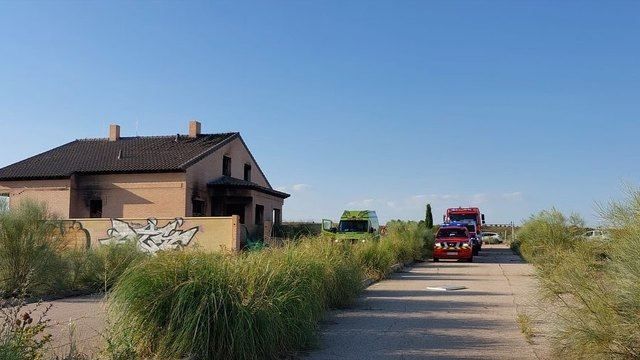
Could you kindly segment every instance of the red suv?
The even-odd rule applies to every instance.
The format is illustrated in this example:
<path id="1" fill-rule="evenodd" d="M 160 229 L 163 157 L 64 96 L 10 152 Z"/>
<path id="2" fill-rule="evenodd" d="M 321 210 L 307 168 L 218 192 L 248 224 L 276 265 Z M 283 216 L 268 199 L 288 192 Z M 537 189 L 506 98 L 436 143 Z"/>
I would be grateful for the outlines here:
<path id="1" fill-rule="evenodd" d="M 442 259 L 452 259 L 465 260 L 469 262 L 473 262 L 473 248 L 472 240 L 467 228 L 463 226 L 450 226 L 444 225 L 437 231 L 433 253 L 433 261 L 436 262 Z"/>

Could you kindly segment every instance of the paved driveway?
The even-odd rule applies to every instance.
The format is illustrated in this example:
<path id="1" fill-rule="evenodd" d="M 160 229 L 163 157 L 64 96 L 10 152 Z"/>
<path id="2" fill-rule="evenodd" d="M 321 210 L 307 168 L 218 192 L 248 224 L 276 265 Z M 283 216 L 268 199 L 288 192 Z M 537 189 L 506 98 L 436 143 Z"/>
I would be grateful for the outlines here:
<path id="1" fill-rule="evenodd" d="M 368 288 L 351 309 L 331 312 L 323 323 L 319 349 L 310 353 L 307 359 L 464 359 L 526 359 L 545 358 L 546 343 L 543 338 L 536 338 L 537 345 L 528 344 L 521 332 L 516 321 L 517 314 L 529 312 L 535 297 L 535 280 L 532 276 L 533 267 L 524 263 L 506 247 L 501 245 L 485 245 L 474 263 L 466 263 L 442 261 L 438 263 L 420 263 Z M 447 292 L 429 291 L 426 287 L 461 284 L 467 289 Z"/>

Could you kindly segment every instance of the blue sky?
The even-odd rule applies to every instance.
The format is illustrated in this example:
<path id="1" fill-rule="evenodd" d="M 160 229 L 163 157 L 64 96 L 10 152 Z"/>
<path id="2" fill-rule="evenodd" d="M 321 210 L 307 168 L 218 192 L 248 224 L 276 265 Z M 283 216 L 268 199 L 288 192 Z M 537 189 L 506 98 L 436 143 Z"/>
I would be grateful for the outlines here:
<path id="1" fill-rule="evenodd" d="M 620 197 L 622 183 L 638 184 L 640 176 L 638 137 L 640 128 L 640 2 L 535 1 L 395 1 L 177 2 L 0 2 L 0 128 L 4 134 L 0 154 L 1 167 L 77 138 L 106 136 L 109 122 L 121 124 L 124 136 L 185 133 L 189 119 L 200 119 L 206 132 L 240 131 L 273 185 L 291 193 L 284 210 L 285 220 L 316 220 L 337 217 L 344 208 L 375 208 L 382 219 L 421 219 L 427 201 L 433 204 L 436 219 L 449 206 L 479 205 L 490 222 L 523 221 L 530 213 L 555 206 L 564 211 L 577 211 L 595 224 L 594 203 Z"/>

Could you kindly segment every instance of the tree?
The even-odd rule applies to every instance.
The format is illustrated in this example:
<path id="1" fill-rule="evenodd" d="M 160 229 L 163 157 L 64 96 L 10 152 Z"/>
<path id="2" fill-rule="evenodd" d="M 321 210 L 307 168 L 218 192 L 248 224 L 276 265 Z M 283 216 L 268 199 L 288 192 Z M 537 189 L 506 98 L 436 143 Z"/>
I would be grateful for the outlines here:
<path id="1" fill-rule="evenodd" d="M 429 229 L 433 228 L 434 223 L 433 222 L 433 217 L 432 213 L 431 206 L 432 205 L 428 204 L 426 206 L 426 211 L 425 220 L 426 224 Z"/>

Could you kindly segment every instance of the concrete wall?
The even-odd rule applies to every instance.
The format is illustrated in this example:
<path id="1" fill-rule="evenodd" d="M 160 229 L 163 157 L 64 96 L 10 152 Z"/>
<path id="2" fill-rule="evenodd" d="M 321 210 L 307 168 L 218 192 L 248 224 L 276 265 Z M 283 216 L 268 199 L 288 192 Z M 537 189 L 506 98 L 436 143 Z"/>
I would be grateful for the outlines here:
<path id="1" fill-rule="evenodd" d="M 0 181 L 0 194 L 9 194 L 10 199 L 9 208 L 16 207 L 24 200 L 29 199 L 39 202 L 46 202 L 50 212 L 62 218 L 68 218 L 70 214 L 71 190 L 71 183 L 70 179 L 64 179 L 60 180 L 42 180 L 20 181 Z"/>
<path id="2" fill-rule="evenodd" d="M 136 236 L 140 242 L 139 246 L 151 252 L 166 249 L 188 248 L 199 249 L 206 251 L 239 251 L 242 239 L 237 216 L 227 217 L 163 218 L 153 219 L 137 218 L 115 219 L 69 219 L 64 222 L 64 236 L 67 241 L 67 246 L 76 248 L 91 247 L 96 247 L 102 244 L 122 242 Z"/>
<path id="3" fill-rule="evenodd" d="M 185 173 L 154 173 L 150 174 L 119 174 L 78 176 L 72 179 L 73 190 L 71 200 L 71 209 L 69 217 L 74 218 L 89 218 L 89 200 L 94 199 L 101 199 L 103 208 L 103 218 L 146 218 L 151 216 L 159 218 L 167 218 L 182 217 L 186 216 L 185 201 L 186 194 L 185 187 Z"/>

